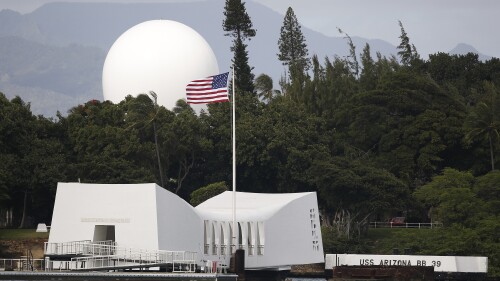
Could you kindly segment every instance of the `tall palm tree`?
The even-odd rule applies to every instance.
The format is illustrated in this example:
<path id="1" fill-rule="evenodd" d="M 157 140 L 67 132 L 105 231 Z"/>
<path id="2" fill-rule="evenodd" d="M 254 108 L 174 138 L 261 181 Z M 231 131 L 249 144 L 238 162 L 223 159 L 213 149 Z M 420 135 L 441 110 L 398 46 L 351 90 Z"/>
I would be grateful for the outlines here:
<path id="1" fill-rule="evenodd" d="M 273 81 L 271 77 L 265 74 L 260 74 L 255 80 L 254 82 L 255 88 L 258 94 L 258 97 L 265 101 L 270 101 L 272 98 L 274 93 L 273 88 Z"/>
<path id="2" fill-rule="evenodd" d="M 162 168 L 159 149 L 158 142 L 158 136 L 156 124 L 156 121 L 159 109 L 159 106 L 157 102 L 157 95 L 154 91 L 150 91 L 150 95 L 152 96 L 154 105 L 154 109 L 152 119 L 151 118 L 153 125 L 154 137 L 155 147 L 158 164 L 161 186 L 164 187 L 163 171 Z"/>
<path id="3" fill-rule="evenodd" d="M 154 91 L 150 91 L 149 95 L 143 94 L 138 95 L 130 104 L 127 113 L 127 118 L 131 124 L 128 128 L 139 127 L 144 128 L 150 124 L 152 124 L 153 128 L 153 134 L 156 154 L 158 165 L 158 171 L 160 179 L 160 186 L 165 188 L 165 183 L 163 173 L 162 165 L 160 155 L 158 140 L 158 134 L 157 121 L 160 110 L 160 107 L 157 102 L 157 95 Z"/>
<path id="4" fill-rule="evenodd" d="M 464 124 L 467 132 L 465 137 L 468 142 L 471 142 L 475 139 L 485 138 L 488 140 L 490 153 L 491 169 L 495 170 L 495 145 L 500 138 L 500 98 L 497 90 L 494 84 L 490 82 L 485 82 L 484 85 L 487 95 L 485 99 L 477 103 L 470 111 Z"/>

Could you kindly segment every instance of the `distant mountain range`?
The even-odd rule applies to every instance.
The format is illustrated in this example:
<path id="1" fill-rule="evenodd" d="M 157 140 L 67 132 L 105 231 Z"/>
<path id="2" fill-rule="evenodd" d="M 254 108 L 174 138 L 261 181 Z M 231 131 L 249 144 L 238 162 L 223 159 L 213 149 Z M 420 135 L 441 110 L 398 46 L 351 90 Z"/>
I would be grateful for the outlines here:
<path id="1" fill-rule="evenodd" d="M 448 53 L 452 55 L 461 55 L 469 53 L 474 53 L 478 54 L 478 56 L 479 60 L 484 61 L 491 59 L 492 57 L 478 52 L 473 46 L 464 43 L 460 43 L 454 48 L 450 51 Z"/>
<path id="2" fill-rule="evenodd" d="M 31 13 L 23 15 L 9 10 L 0 10 L 0 90 L 10 98 L 17 95 L 30 102 L 33 113 L 49 116 L 54 116 L 57 110 L 66 115 L 69 108 L 92 99 L 103 99 L 101 82 L 102 68 L 107 52 L 115 40 L 124 32 L 135 25 L 148 20 L 163 19 L 179 21 L 191 27 L 201 34 L 211 46 L 218 60 L 221 71 L 230 67 L 232 55 L 230 51 L 231 38 L 225 36 L 222 28 L 224 0 L 212 1 L 169 3 L 120 4 L 100 3 L 47 3 Z M 254 1 L 246 1 L 247 10 L 257 31 L 257 36 L 247 43 L 251 65 L 256 76 L 264 72 L 272 77 L 276 88 L 284 69 L 277 57 L 278 49 L 277 43 L 284 16 Z M 329 37 L 302 26 L 310 54 L 316 54 L 320 58 L 339 56 L 347 56 L 349 51 L 346 40 L 341 37 Z M 378 52 L 385 56 L 390 56 L 397 53 L 396 47 L 383 40 L 371 40 L 358 37 L 351 37 L 359 54 L 366 43 L 370 44 L 373 56 Z M 456 53 L 478 52 L 472 47 L 461 43 L 451 52 Z M 479 54 L 482 60 L 490 57 Z"/>

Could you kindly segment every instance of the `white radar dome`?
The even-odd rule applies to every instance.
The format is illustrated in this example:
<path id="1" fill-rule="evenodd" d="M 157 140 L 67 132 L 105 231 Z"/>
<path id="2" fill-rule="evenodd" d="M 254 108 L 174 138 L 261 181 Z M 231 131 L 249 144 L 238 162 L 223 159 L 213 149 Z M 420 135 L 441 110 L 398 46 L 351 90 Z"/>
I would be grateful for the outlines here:
<path id="1" fill-rule="evenodd" d="M 185 87 L 192 80 L 214 75 L 219 73 L 217 61 L 214 52 L 204 38 L 193 29 L 181 23 L 168 20 L 153 20 L 138 24 L 125 32 L 115 41 L 108 53 L 104 64 L 102 77 L 104 98 L 118 104 L 128 95 L 136 96 L 142 93 L 147 95 L 151 90 L 157 94 L 159 104 L 171 110 L 179 99 L 185 99 Z"/>

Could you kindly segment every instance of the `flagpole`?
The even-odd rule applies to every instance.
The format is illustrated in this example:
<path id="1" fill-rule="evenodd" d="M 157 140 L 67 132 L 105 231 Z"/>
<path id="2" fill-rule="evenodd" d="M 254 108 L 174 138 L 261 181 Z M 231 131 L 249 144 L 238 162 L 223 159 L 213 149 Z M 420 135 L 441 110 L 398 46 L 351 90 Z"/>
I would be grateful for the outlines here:
<path id="1" fill-rule="evenodd" d="M 233 199 L 232 205 L 233 235 L 232 239 L 235 246 L 235 252 L 237 248 L 236 232 L 238 229 L 236 223 L 236 140 L 235 117 L 235 86 L 236 88 L 235 81 L 235 69 L 233 64 L 232 71 L 233 69 L 232 78 L 232 183 Z"/>

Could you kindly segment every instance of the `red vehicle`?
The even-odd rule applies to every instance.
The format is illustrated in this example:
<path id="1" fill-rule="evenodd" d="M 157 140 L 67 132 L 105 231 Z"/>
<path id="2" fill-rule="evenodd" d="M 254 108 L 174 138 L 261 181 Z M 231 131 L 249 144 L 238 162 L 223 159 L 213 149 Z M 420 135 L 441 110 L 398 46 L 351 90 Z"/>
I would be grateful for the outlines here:
<path id="1" fill-rule="evenodd" d="M 400 226 L 405 224 L 405 217 L 394 217 L 392 218 L 391 218 L 390 222 L 392 226 Z"/>

